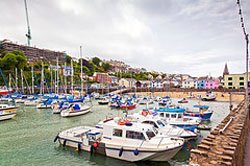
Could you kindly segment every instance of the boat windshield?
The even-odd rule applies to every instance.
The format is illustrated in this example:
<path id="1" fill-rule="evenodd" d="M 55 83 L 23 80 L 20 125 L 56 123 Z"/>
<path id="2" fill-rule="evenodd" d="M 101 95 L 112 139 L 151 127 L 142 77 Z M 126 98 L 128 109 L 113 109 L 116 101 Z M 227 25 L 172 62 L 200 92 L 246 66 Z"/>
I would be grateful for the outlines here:
<path id="1" fill-rule="evenodd" d="M 163 121 L 157 120 L 157 124 L 158 124 L 160 128 L 164 127 L 165 125 Z"/>
<path id="2" fill-rule="evenodd" d="M 155 137 L 155 133 L 154 132 L 149 130 L 149 131 L 146 132 L 147 136 L 148 136 L 149 140 L 154 137 Z"/>

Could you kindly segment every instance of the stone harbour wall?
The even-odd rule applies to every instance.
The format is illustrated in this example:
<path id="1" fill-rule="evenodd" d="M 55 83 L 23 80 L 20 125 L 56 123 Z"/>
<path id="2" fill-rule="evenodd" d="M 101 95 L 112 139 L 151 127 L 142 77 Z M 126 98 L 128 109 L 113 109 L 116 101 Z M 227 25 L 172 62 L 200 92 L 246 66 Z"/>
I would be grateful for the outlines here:
<path id="1" fill-rule="evenodd" d="M 194 166 L 216 166 L 220 165 L 231 166 L 243 166 L 244 156 L 244 150 L 248 134 L 250 122 L 249 119 L 249 113 L 246 109 L 243 100 L 237 107 L 233 109 L 225 119 L 205 138 L 201 142 L 196 149 L 192 149 L 190 154 L 189 165 Z"/>

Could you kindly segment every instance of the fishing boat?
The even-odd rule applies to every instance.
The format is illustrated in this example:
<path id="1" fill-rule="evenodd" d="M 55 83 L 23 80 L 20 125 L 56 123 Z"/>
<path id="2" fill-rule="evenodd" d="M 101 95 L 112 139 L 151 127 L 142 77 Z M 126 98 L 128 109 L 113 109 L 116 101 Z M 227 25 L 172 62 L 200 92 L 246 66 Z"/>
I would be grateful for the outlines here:
<path id="1" fill-rule="evenodd" d="M 204 95 L 206 96 L 201 96 L 201 100 L 206 101 L 215 101 L 216 99 L 216 95 L 211 92 L 208 92 Z"/>
<path id="2" fill-rule="evenodd" d="M 186 98 L 182 98 L 182 99 L 177 102 L 179 103 L 188 103 L 188 100 Z"/>
<path id="3" fill-rule="evenodd" d="M 69 129 L 65 131 L 59 133 L 55 139 L 56 142 L 57 138 L 62 146 L 68 146 L 84 150 L 93 153 L 99 153 L 105 155 L 109 157 L 127 161 L 132 162 L 148 160 L 153 161 L 167 161 L 176 155 L 176 154 L 182 147 L 184 143 L 184 139 L 173 137 L 167 137 L 158 135 L 154 127 L 150 125 L 134 122 L 130 122 L 126 120 L 120 118 L 116 118 L 113 120 L 111 120 L 103 124 L 103 129 L 100 129 L 88 127 L 81 127 Z"/>
<path id="4" fill-rule="evenodd" d="M 72 104 L 70 104 L 68 108 L 64 110 L 61 111 L 60 115 L 63 117 L 70 117 L 82 115 L 86 114 L 90 112 L 90 109 L 92 106 L 84 104 L 76 103 Z"/>
<path id="5" fill-rule="evenodd" d="M 184 108 L 176 107 L 168 107 L 164 108 L 160 108 L 155 110 L 158 114 L 160 118 L 164 120 L 168 123 L 172 125 L 174 125 L 185 129 L 188 130 L 195 132 L 197 128 L 197 125 L 201 122 L 200 118 L 194 117 L 188 117 L 184 116 L 185 109 Z"/>
<path id="6" fill-rule="evenodd" d="M 0 121 L 11 119 L 15 116 L 16 116 L 16 112 L 17 108 L 16 106 L 12 106 L 5 104 L 0 104 Z"/>
<path id="7" fill-rule="evenodd" d="M 210 120 L 213 113 L 213 111 L 208 108 L 210 107 L 206 105 L 202 105 L 198 104 L 199 105 L 195 105 L 194 104 L 193 109 L 188 109 L 184 112 L 184 116 L 197 117 L 201 118 L 203 120 Z"/>

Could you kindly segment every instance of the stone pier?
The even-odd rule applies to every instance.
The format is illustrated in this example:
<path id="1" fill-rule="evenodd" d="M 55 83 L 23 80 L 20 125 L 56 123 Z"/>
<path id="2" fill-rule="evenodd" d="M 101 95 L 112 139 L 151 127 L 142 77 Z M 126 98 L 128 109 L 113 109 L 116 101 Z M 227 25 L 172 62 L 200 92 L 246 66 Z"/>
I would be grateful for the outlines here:
<path id="1" fill-rule="evenodd" d="M 249 119 L 248 112 L 245 108 L 244 101 L 242 101 L 236 108 L 232 110 L 226 118 L 210 133 L 207 137 L 203 139 L 196 149 L 192 149 L 189 161 L 189 165 L 194 166 L 216 166 L 220 165 L 231 166 L 243 166 L 244 158 L 244 150 L 246 142 L 248 136 L 249 126 Z"/>

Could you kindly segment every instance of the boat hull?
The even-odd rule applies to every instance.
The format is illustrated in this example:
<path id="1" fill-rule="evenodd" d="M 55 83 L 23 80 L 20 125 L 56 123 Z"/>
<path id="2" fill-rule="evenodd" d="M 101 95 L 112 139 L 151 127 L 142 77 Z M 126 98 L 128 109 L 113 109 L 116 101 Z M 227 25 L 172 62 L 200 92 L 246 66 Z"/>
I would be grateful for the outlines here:
<path id="1" fill-rule="evenodd" d="M 0 121 L 8 120 L 14 118 L 12 117 L 16 116 L 16 113 L 9 113 L 5 114 L 0 114 Z"/>
<path id="2" fill-rule="evenodd" d="M 135 103 L 134 105 L 126 106 L 122 106 L 119 108 L 124 109 L 134 109 L 136 107 Z"/>
<path id="3" fill-rule="evenodd" d="M 128 162 L 145 161 L 147 160 L 152 161 L 167 161 L 174 157 L 179 150 L 180 150 L 182 146 L 177 147 L 172 149 L 162 150 L 163 151 L 158 150 L 154 151 L 144 150 L 138 149 L 139 152 L 138 155 L 135 155 L 135 149 L 116 148 L 110 147 L 109 148 L 107 144 L 106 147 L 106 154 L 108 157 L 115 158 L 121 160 L 130 161 Z M 122 149 L 122 153 L 121 154 L 121 149 Z"/>
<path id="4" fill-rule="evenodd" d="M 204 114 L 198 113 L 184 113 L 184 116 L 194 117 L 198 117 L 202 119 L 203 120 L 210 120 L 213 113 L 214 112 L 209 112 L 207 113 L 202 113 Z"/>

